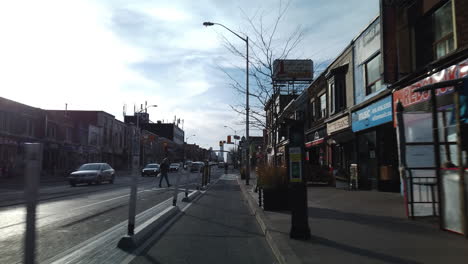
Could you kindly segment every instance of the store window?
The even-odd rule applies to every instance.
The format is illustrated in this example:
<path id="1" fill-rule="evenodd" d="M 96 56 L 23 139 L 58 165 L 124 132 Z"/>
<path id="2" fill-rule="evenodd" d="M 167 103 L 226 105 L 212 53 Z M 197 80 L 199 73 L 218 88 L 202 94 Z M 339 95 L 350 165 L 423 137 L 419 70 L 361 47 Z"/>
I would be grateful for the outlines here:
<path id="1" fill-rule="evenodd" d="M 366 93 L 367 95 L 375 92 L 379 90 L 381 90 L 380 89 L 382 85 L 381 74 L 380 68 L 381 70 L 381 58 L 380 53 L 365 63 L 365 73 L 366 89 Z"/>
<path id="2" fill-rule="evenodd" d="M 434 12 L 432 16 L 434 28 L 434 51 L 436 59 L 440 58 L 446 55 L 455 49 L 454 40 L 453 28 L 452 5 L 451 1 L 449 1 Z"/>
<path id="3" fill-rule="evenodd" d="M 319 97 L 320 107 L 320 118 L 322 118 L 326 117 L 327 109 L 327 104 L 326 100 L 327 101 L 326 95 L 325 93 L 323 94 Z"/>

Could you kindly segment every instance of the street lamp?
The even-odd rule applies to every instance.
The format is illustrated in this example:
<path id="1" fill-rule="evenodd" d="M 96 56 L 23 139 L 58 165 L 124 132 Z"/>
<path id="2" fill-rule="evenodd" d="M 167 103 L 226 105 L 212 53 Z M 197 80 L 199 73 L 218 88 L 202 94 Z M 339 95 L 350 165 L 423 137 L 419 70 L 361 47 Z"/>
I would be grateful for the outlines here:
<path id="1" fill-rule="evenodd" d="M 246 130 L 246 140 L 247 146 L 248 146 L 249 138 L 249 83 L 249 45 L 248 36 L 243 37 L 238 34 L 227 27 L 219 23 L 209 22 L 204 22 L 203 25 L 207 27 L 209 26 L 218 25 L 224 28 L 232 33 L 242 40 L 246 43 L 246 125 Z M 248 147 L 246 149 L 247 162 L 246 163 L 246 185 L 249 185 L 250 171 L 250 166 L 249 147 Z"/>
<path id="2" fill-rule="evenodd" d="M 191 135 L 187 137 L 185 142 L 188 143 L 188 139 L 197 135 L 194 134 L 192 135 Z"/>
<path id="3" fill-rule="evenodd" d="M 157 105 L 151 105 L 146 107 L 135 113 L 136 121 L 136 131 L 137 141 L 136 148 L 133 154 L 134 155 L 133 160 L 133 176 L 130 196 L 129 213 L 128 228 L 128 232 L 127 234 L 131 241 L 134 234 L 135 222 L 136 207 L 137 185 L 138 171 L 140 164 L 140 139 L 139 122 L 140 116 L 138 115 L 152 107 L 157 107 Z"/>
<path id="4" fill-rule="evenodd" d="M 231 128 L 229 129 L 233 130 L 234 134 L 234 139 L 235 143 L 234 141 L 235 146 L 234 150 L 236 155 L 234 155 L 235 160 L 234 161 L 234 168 L 237 168 L 237 163 L 236 165 L 237 159 L 236 157 L 238 148 L 237 143 L 237 138 L 236 140 L 237 134 L 237 130 L 236 130 L 229 126 L 225 125 L 223 126 L 226 128 Z"/>

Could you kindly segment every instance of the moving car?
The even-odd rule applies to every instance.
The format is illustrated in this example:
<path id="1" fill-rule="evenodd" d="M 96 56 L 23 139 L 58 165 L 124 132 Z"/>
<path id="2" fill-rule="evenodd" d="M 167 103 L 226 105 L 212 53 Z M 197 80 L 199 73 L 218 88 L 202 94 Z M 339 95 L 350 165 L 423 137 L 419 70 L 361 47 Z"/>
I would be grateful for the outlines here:
<path id="1" fill-rule="evenodd" d="M 223 162 L 219 162 L 218 164 L 218 168 L 224 168 L 225 163 Z"/>
<path id="2" fill-rule="evenodd" d="M 160 165 L 156 163 L 149 163 L 151 164 L 147 164 L 142 170 L 141 175 L 143 177 L 148 176 L 152 176 L 156 177 L 160 172 Z"/>
<path id="3" fill-rule="evenodd" d="M 70 174 L 68 178 L 70 185 L 73 187 L 80 183 L 86 183 L 90 184 L 94 183 L 96 184 L 100 184 L 104 181 L 107 181 L 112 184 L 114 183 L 115 171 L 109 164 L 105 163 L 88 163 L 82 165 L 75 171 Z"/>
<path id="4" fill-rule="evenodd" d="M 190 169 L 190 172 L 202 172 L 202 171 L 204 167 L 204 163 L 202 162 L 192 162 Z"/>
<path id="5" fill-rule="evenodd" d="M 178 163 L 171 163 L 169 169 L 169 171 L 172 171 L 177 172 L 179 170 L 180 166 L 180 164 Z"/>

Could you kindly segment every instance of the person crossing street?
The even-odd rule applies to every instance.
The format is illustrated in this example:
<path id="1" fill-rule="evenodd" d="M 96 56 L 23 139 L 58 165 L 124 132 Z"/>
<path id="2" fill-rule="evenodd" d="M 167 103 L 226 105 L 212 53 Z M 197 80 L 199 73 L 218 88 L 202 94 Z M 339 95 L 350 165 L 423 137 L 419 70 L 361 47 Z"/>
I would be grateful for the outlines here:
<path id="1" fill-rule="evenodd" d="M 168 178 L 169 162 L 167 158 L 168 157 L 164 158 L 162 162 L 160 168 L 161 166 L 161 173 L 159 185 L 160 189 L 162 186 L 162 181 L 164 177 L 165 179 L 168 187 L 172 186 L 171 185 L 169 182 Z"/>

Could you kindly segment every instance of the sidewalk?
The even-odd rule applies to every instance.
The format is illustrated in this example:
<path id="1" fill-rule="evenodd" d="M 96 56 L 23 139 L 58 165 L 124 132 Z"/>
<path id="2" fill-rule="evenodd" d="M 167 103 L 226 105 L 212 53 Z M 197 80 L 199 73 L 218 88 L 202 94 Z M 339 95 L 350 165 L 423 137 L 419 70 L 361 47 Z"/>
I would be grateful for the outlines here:
<path id="1" fill-rule="evenodd" d="M 135 258 L 132 263 L 225 263 L 277 263 L 254 217 L 250 212 L 242 196 L 234 174 L 223 175 L 207 192 L 206 192 L 187 209 L 179 220 L 170 227 L 163 236 Z"/>
<path id="2" fill-rule="evenodd" d="M 264 223 L 267 237 L 271 237 L 269 243 L 272 248 L 276 247 L 275 254 L 279 254 L 284 263 L 468 263 L 468 241 L 462 236 L 439 230 L 437 224 L 424 221 L 410 221 L 405 214 L 402 197 L 398 194 L 372 191 L 350 191 L 327 187 L 308 187 L 309 226 L 311 231 L 312 239 L 308 241 L 293 240 L 288 237 L 291 225 L 291 217 L 290 212 L 276 212 L 264 211 L 258 207 L 258 194 L 253 192 L 255 184 L 255 173 L 252 173 L 251 185 L 246 186 L 241 182 L 243 193 L 249 197 L 250 205 L 256 213 L 259 223 Z"/>

